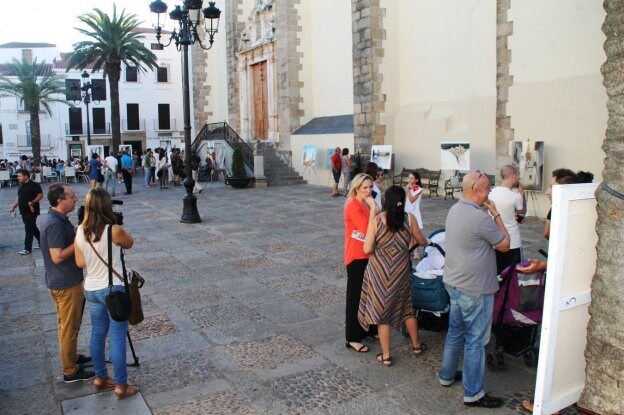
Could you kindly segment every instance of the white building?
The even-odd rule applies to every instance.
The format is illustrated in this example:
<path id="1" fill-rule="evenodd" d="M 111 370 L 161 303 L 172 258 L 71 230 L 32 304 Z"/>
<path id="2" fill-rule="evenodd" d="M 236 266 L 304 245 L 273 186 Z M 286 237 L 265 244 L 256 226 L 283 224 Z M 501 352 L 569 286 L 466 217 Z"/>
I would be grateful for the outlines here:
<path id="1" fill-rule="evenodd" d="M 123 66 L 119 87 L 120 95 L 121 144 L 132 145 L 133 149 L 139 152 L 149 148 L 169 145 L 181 147 L 183 143 L 183 119 L 180 53 L 173 48 L 157 49 L 155 35 L 152 29 L 139 29 L 144 35 L 143 44 L 156 54 L 159 66 L 155 71 L 139 72 L 136 68 Z M 65 77 L 67 98 L 74 106 L 57 103 L 51 105 L 52 114 L 40 113 L 42 157 L 66 159 L 73 157 L 85 157 L 87 153 L 87 107 L 81 100 L 79 88 L 84 81 L 81 77 L 82 72 L 74 69 L 67 71 L 65 53 L 59 52 L 55 45 L 42 43 L 11 43 L 0 46 L 0 65 L 14 58 L 19 60 L 23 57 L 50 64 L 53 71 Z M 20 108 L 19 99 L 12 97 L 0 98 L 0 159 L 16 160 L 22 155 L 32 155 L 29 126 L 29 113 Z M 92 86 L 92 102 L 88 105 L 89 119 L 89 133 L 91 145 L 103 145 L 105 155 L 109 153 L 111 141 L 111 125 L 110 92 L 108 82 L 100 71 L 93 73 L 87 68 Z"/>

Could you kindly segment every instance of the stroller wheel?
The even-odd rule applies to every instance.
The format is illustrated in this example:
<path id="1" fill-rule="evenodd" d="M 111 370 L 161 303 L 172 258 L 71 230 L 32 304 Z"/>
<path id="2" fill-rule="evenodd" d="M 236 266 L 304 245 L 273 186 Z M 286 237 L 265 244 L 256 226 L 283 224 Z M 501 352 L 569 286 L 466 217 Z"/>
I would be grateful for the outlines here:
<path id="1" fill-rule="evenodd" d="M 488 368 L 492 371 L 496 371 L 497 369 L 496 360 L 493 354 L 492 353 L 488 353 L 486 357 L 486 363 Z"/>
<path id="2" fill-rule="evenodd" d="M 537 365 L 537 354 L 535 349 L 529 349 L 528 351 L 524 353 L 523 358 L 524 361 L 527 367 L 536 367 Z"/>

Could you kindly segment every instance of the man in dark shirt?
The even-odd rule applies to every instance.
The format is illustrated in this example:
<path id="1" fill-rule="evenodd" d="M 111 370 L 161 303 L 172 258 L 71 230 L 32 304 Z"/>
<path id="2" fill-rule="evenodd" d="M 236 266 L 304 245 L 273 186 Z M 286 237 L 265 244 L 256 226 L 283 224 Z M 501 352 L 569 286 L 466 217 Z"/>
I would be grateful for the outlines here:
<path id="1" fill-rule="evenodd" d="M 47 215 L 43 216 L 41 222 L 41 247 L 45 270 L 45 283 L 56 306 L 58 338 L 64 382 L 69 383 L 91 379 L 96 376 L 93 371 L 85 370 L 83 366 L 91 363 L 91 358 L 77 353 L 77 340 L 82 318 L 82 312 L 84 303 L 83 274 L 82 270 L 76 266 L 74 255 L 74 246 L 75 230 L 67 215 L 74 210 L 77 199 L 72 188 L 58 183 L 50 186 L 48 196 L 51 207 Z"/>
<path id="2" fill-rule="evenodd" d="M 43 197 L 43 193 L 40 185 L 30 180 L 30 176 L 27 170 L 21 169 L 17 171 L 17 179 L 19 184 L 18 193 L 18 197 L 9 209 L 9 214 L 12 214 L 19 205 L 19 211 L 25 226 L 25 232 L 24 249 L 18 252 L 22 255 L 27 255 L 32 252 L 33 244 L 33 237 L 37 239 L 38 243 L 34 248 L 39 248 L 40 234 L 36 224 L 37 217 L 40 213 L 39 202 Z"/>

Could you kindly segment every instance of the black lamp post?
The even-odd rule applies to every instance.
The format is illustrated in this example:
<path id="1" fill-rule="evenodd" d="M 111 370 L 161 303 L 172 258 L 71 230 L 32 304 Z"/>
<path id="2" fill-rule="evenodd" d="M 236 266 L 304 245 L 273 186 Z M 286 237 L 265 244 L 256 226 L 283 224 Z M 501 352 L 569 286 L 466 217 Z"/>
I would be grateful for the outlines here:
<path id="1" fill-rule="evenodd" d="M 209 2 L 209 6 L 201 11 L 202 0 L 184 0 L 182 7 L 178 5 L 169 14 L 170 19 L 178 23 L 166 45 L 160 44 L 161 32 L 161 15 L 167 12 L 167 5 L 161 0 L 154 0 L 150 5 L 150 11 L 156 15 L 156 22 L 155 26 L 157 42 L 161 49 L 170 45 L 174 41 L 177 51 L 182 51 L 183 63 L 183 98 L 186 177 L 184 184 L 187 192 L 183 199 L 183 211 L 181 223 L 197 223 L 201 221 L 197 208 L 197 200 L 193 193 L 195 182 L 192 177 L 191 160 L 191 133 L 190 110 L 189 74 L 188 59 L 188 46 L 198 43 L 202 49 L 207 50 L 213 46 L 214 36 L 218 30 L 218 24 L 221 11 L 215 7 L 215 2 Z M 205 30 L 208 36 L 208 47 L 204 46 L 199 36 L 197 29 L 200 22 L 200 10 L 204 16 Z"/>
<path id="2" fill-rule="evenodd" d="M 91 144 L 90 139 L 90 120 L 89 105 L 92 101 L 92 94 L 91 96 L 92 88 L 92 84 L 89 80 L 90 76 L 86 70 L 80 75 L 83 80 L 80 88 L 81 94 L 81 101 L 85 103 L 86 107 L 87 127 L 87 138 L 86 142 L 88 146 Z"/>

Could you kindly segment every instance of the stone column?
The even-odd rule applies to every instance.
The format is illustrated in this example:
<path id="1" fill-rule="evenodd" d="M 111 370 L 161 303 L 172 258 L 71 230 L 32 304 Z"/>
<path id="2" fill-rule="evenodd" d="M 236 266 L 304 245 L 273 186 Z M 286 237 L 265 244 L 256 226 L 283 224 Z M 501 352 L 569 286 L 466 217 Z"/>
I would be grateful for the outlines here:
<path id="1" fill-rule="evenodd" d="M 369 158 L 372 144 L 385 144 L 386 125 L 380 124 L 380 114 L 385 111 L 385 95 L 381 93 L 383 78 L 380 68 L 384 56 L 383 41 L 385 37 L 385 31 L 383 25 L 384 9 L 380 7 L 380 0 L 352 0 L 353 56 L 354 108 L 354 129 L 355 153 L 360 153 L 365 160 Z"/>
<path id="2" fill-rule="evenodd" d="M 191 121 L 192 125 L 191 141 L 192 143 L 205 124 L 209 122 L 209 117 L 213 114 L 209 109 L 209 99 L 211 88 L 208 82 L 207 65 L 208 51 L 204 50 L 197 43 L 189 48 L 189 53 L 191 57 L 190 77 L 192 93 L 192 103 L 191 108 L 193 117 Z M 206 44 L 205 30 L 198 30 L 202 43 Z"/>
<path id="3" fill-rule="evenodd" d="M 241 33 L 244 29 L 245 23 L 239 19 L 242 14 L 242 0 L 229 0 L 225 2 L 224 12 L 225 16 L 226 48 L 228 96 L 228 122 L 232 128 L 240 134 L 241 129 L 240 120 L 241 109 L 240 104 L 240 83 L 238 71 L 238 45 Z"/>
<path id="4" fill-rule="evenodd" d="M 509 142 L 514 140 L 514 131 L 511 127 L 511 118 L 507 115 L 506 108 L 508 97 L 509 89 L 513 84 L 513 76 L 510 75 L 509 68 L 511 60 L 511 52 L 508 47 L 508 37 L 513 34 L 513 22 L 508 21 L 508 12 L 510 8 L 511 0 L 497 0 L 497 22 L 496 45 L 496 63 L 497 67 L 496 80 L 497 93 L 496 110 L 496 168 L 498 173 L 501 167 L 512 162 L 512 158 L 509 154 Z"/>
<path id="5" fill-rule="evenodd" d="M 303 82 L 299 80 L 302 64 L 303 53 L 298 50 L 299 43 L 298 34 L 302 29 L 299 23 L 300 17 L 297 10 L 300 0 L 275 0 L 273 6 L 275 10 L 275 34 L 277 87 L 279 147 L 283 149 L 290 149 L 290 133 L 301 127 L 300 120 L 303 115 L 303 110 L 300 105 L 303 100 L 301 93 Z"/>

